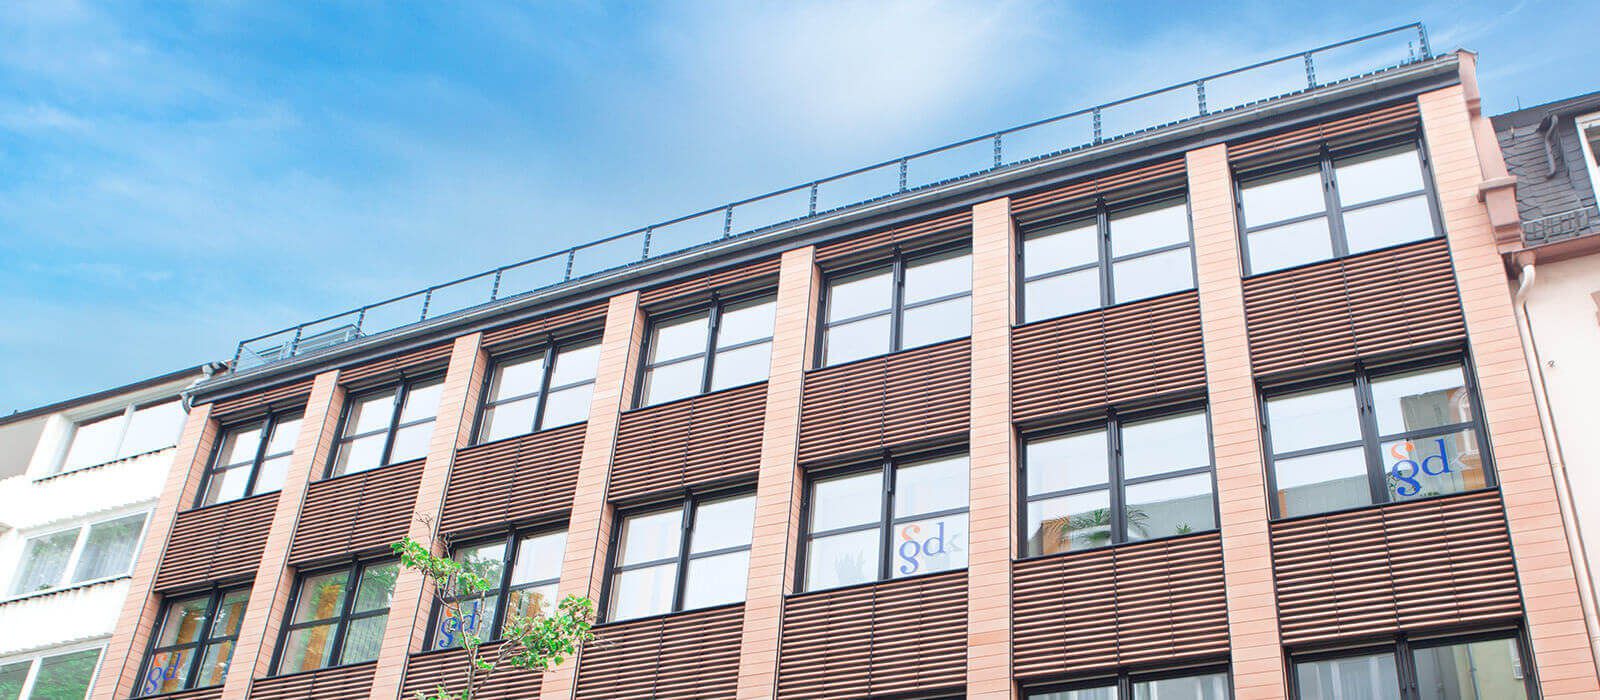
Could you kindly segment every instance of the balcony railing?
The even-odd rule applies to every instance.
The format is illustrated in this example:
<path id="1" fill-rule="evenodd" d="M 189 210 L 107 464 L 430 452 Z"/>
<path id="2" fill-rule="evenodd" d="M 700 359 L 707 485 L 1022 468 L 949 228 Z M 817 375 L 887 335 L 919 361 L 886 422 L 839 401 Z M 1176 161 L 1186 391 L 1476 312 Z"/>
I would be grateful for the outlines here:
<path id="1" fill-rule="evenodd" d="M 1595 207 L 1581 207 L 1556 214 L 1522 222 L 1524 244 L 1529 246 L 1546 244 L 1593 233 L 1600 233 L 1600 218 Z"/>
<path id="2" fill-rule="evenodd" d="M 239 345 L 231 369 L 236 373 L 497 302 L 551 289 L 589 277 L 725 240 L 1089 147 L 1171 125 L 1312 90 L 1432 58 L 1424 25 L 1412 23 L 1180 83 L 1134 96 L 964 140 L 621 233 L 246 340 Z"/>

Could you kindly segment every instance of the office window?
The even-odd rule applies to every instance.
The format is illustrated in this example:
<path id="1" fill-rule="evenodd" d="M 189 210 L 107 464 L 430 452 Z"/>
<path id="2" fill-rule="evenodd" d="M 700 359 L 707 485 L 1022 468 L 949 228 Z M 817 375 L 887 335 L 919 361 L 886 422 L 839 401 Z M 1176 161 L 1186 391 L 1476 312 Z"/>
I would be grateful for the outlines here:
<path id="1" fill-rule="evenodd" d="M 140 513 L 28 538 L 24 545 L 22 558 L 16 571 L 10 593 L 17 595 L 75 585 L 122 576 L 128 572 L 143 532 L 146 514 Z"/>
<path id="2" fill-rule="evenodd" d="M 1276 515 L 1287 517 L 1441 495 L 1492 486 L 1492 475 L 1485 462 L 1482 432 L 1463 365 L 1453 364 L 1357 372 L 1350 377 L 1269 393 L 1266 402 L 1266 422 L 1270 450 Z"/>
<path id="3" fill-rule="evenodd" d="M 1093 427 L 1029 439 L 1025 448 L 1025 478 L 1027 502 L 1025 508 L 1026 556 L 1035 556 L 1216 529 L 1217 524 L 1209 426 L 1205 410 L 1148 418 L 1125 419 L 1115 416 Z"/>
<path id="4" fill-rule="evenodd" d="M 299 577 L 279 649 L 275 672 L 285 674 L 375 660 L 381 644 L 399 564 L 391 560 L 305 574 Z"/>
<path id="5" fill-rule="evenodd" d="M 1186 199 L 1178 198 L 1111 210 L 1104 207 L 1027 232 L 1023 237 L 1023 316 L 1026 323 L 1193 288 L 1195 284 L 1191 245 L 1192 240 Z"/>
<path id="6" fill-rule="evenodd" d="M 559 602 L 556 597 L 565 551 L 566 531 L 516 534 L 507 539 L 458 547 L 453 557 L 491 582 L 492 588 L 481 596 L 460 603 L 460 617 L 444 617 L 443 606 L 436 607 L 434 615 L 433 639 L 428 649 L 454 648 L 462 643 L 463 631 L 475 634 L 485 641 L 498 638 L 511 616 L 529 617 L 549 611 Z"/>
<path id="7" fill-rule="evenodd" d="M 827 279 L 821 364 L 825 367 L 971 335 L 971 265 L 969 252 L 963 249 L 909 257 L 898 255 L 888 263 L 866 269 L 833 275 Z"/>
<path id="8" fill-rule="evenodd" d="M 964 454 L 904 462 L 886 461 L 874 469 L 814 479 L 809 487 L 805 552 L 804 590 L 812 591 L 874 581 L 963 568 L 967 566 L 968 459 Z"/>
<path id="9" fill-rule="evenodd" d="M 496 360 L 487 386 L 477 440 L 481 443 L 540 430 L 582 422 L 588 420 L 599 352 L 597 341 L 564 345 L 551 345 L 536 352 Z"/>
<path id="10" fill-rule="evenodd" d="M 383 466 L 422 458 L 426 455 L 438 408 L 443 379 L 436 378 L 422 381 L 408 381 L 396 386 L 356 396 L 347 400 L 340 441 L 336 447 L 330 477 L 359 472 Z"/>
<path id="11" fill-rule="evenodd" d="M 146 658 L 137 694 L 144 696 L 195 688 L 221 686 L 225 680 L 249 595 L 249 588 L 235 588 L 169 600 L 164 605 L 151 650 Z"/>
<path id="12" fill-rule="evenodd" d="M 1437 236 L 1424 157 L 1418 145 L 1413 142 L 1351 155 L 1331 155 L 1325 151 L 1317 160 L 1289 168 L 1240 176 L 1238 188 L 1248 270 L 1251 275 L 1336 257 L 1340 257 Z"/>
<path id="13" fill-rule="evenodd" d="M 0 663 L 0 700 L 81 700 L 87 697 L 98 666 L 102 648 L 92 648 Z"/>
<path id="14" fill-rule="evenodd" d="M 302 424 L 302 414 L 294 413 L 273 416 L 224 429 L 221 440 L 208 469 L 199 505 L 204 506 L 280 490 L 284 482 L 290 458 Z"/>
<path id="15" fill-rule="evenodd" d="M 1511 635 L 1487 635 L 1473 638 L 1420 641 L 1400 640 L 1392 646 L 1357 652 L 1340 652 L 1296 660 L 1294 667 L 1295 696 L 1300 700 L 1487 700 L 1515 700 L 1538 696 L 1531 686 L 1532 678 L 1526 673 L 1520 643 Z M 1407 687 L 1415 688 L 1415 695 L 1409 695 L 1402 690 Z M 1410 664 L 1399 664 L 1397 659 L 1410 659 Z"/>
<path id="16" fill-rule="evenodd" d="M 755 503 L 753 494 L 728 498 L 712 499 L 687 498 L 680 505 L 624 516 L 618 531 L 616 549 L 609 584 L 608 622 L 744 601 Z"/>
<path id="17" fill-rule="evenodd" d="M 180 401 L 175 399 L 138 407 L 131 406 L 116 414 L 79 423 L 74 426 L 69 444 L 59 468 L 64 472 L 127 458 L 174 446 L 186 415 Z"/>
<path id="18" fill-rule="evenodd" d="M 1028 700 L 1121 700 L 1130 698 L 1134 700 L 1227 700 L 1232 697 L 1229 676 L 1225 671 L 1198 673 L 1191 671 L 1154 675 L 1122 676 L 1062 685 L 1059 689 L 1032 692 L 1027 695 Z"/>
<path id="19" fill-rule="evenodd" d="M 771 295 L 742 301 L 715 302 L 707 309 L 652 320 L 642 384 L 637 401 L 638 406 L 650 406 L 682 398 L 766 380 L 769 372 L 771 344 L 774 326 L 775 300 Z"/>

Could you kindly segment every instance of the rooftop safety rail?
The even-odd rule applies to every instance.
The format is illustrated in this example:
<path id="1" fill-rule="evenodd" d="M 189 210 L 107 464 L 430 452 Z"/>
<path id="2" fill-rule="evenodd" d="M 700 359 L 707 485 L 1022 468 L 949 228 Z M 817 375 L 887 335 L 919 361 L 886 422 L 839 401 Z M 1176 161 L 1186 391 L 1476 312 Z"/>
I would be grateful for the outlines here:
<path id="1" fill-rule="evenodd" d="M 252 338 L 239 343 L 230 371 L 237 373 L 498 302 L 553 289 L 601 273 L 610 272 L 738 236 L 787 225 L 857 206 L 1106 143 L 1163 127 L 1325 87 L 1433 58 L 1425 27 L 1419 22 L 1360 36 L 945 145 L 613 235 Z"/>
<path id="2" fill-rule="evenodd" d="M 1531 246 L 1559 241 L 1600 232 L 1600 211 L 1594 206 L 1585 206 L 1522 222 L 1524 243 Z"/>

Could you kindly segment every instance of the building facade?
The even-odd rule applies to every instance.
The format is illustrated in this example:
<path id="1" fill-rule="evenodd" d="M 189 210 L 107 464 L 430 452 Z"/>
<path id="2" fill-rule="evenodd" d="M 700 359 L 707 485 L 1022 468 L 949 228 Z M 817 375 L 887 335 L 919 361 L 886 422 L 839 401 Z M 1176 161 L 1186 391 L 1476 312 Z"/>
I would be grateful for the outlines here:
<path id="1" fill-rule="evenodd" d="M 462 627 L 493 632 L 509 610 L 529 610 L 552 595 L 581 594 L 599 602 L 598 644 L 546 674 L 498 673 L 487 698 L 607 698 L 1593 698 L 1600 692 L 1576 575 L 1496 235 L 1518 225 L 1511 185 L 1478 98 L 1472 54 L 1423 55 L 1390 68 L 1211 113 L 1218 83 L 1200 84 L 1200 116 L 1103 140 L 1098 109 L 1092 145 L 1000 167 L 967 178 L 910 188 L 902 161 L 899 194 L 553 287 L 363 338 L 359 319 L 334 342 L 307 328 L 267 352 L 270 362 L 201 384 L 133 574 L 132 589 L 92 698 L 396 698 L 460 676 Z M 463 620 L 438 619 L 419 574 L 397 568 L 387 546 L 407 535 L 500 571 L 494 594 Z"/>

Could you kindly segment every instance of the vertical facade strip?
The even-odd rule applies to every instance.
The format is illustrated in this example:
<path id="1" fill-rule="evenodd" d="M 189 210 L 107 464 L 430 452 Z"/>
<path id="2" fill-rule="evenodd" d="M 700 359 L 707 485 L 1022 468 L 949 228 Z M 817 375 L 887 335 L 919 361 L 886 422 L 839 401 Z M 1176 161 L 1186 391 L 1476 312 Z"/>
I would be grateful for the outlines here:
<path id="1" fill-rule="evenodd" d="M 1227 596 L 1233 682 L 1236 700 L 1249 700 L 1287 697 L 1287 687 L 1270 552 L 1266 484 L 1257 398 L 1251 366 L 1244 307 L 1238 232 L 1226 144 L 1218 144 L 1187 153 L 1188 182 L 1197 269 L 1197 280 L 1212 427 Z"/>
<path id="2" fill-rule="evenodd" d="M 1008 197 L 978 204 L 973 208 L 971 377 L 969 442 L 970 486 L 967 622 L 967 696 L 971 698 L 1016 698 L 1016 687 L 1012 680 L 1011 576 L 1016 538 L 1013 528 L 1018 518 L 1016 502 L 1016 438 L 1011 423 L 1011 332 L 1016 304 L 1016 235 Z"/>
<path id="3" fill-rule="evenodd" d="M 326 463 L 336 439 L 344 392 L 339 383 L 339 373 L 336 369 L 316 376 L 308 400 L 301 429 L 296 442 L 255 579 L 222 695 L 226 700 L 245 700 L 253 679 L 267 675 L 295 577 L 287 565 L 290 547 L 308 487 L 320 465 Z"/>
<path id="4" fill-rule="evenodd" d="M 645 326 L 640 307 L 638 291 L 614 296 L 609 302 L 599 355 L 594 391 L 570 516 L 569 530 L 558 595 L 580 595 L 598 601 L 610 536 L 612 512 L 607 501 L 607 489 L 621 411 L 632 394 L 638 358 Z M 569 659 L 544 675 L 541 693 L 542 700 L 569 700 L 574 696 L 579 659 Z"/>
<path id="5" fill-rule="evenodd" d="M 1600 696 L 1600 687 L 1583 620 L 1572 555 L 1566 541 L 1555 486 L 1505 277 L 1504 263 L 1498 253 L 1488 211 L 1478 196 L 1485 178 L 1480 157 L 1501 158 L 1498 153 L 1480 154 L 1473 138 L 1473 126 L 1463 87 L 1458 85 L 1419 96 L 1422 123 L 1457 281 L 1497 474 L 1501 484 L 1530 637 L 1538 666 L 1539 682 L 1545 699 Z"/>
<path id="6" fill-rule="evenodd" d="M 482 333 L 475 333 L 455 339 L 441 392 L 437 417 L 415 499 L 414 514 L 407 533 L 409 537 L 441 554 L 445 552 L 437 538 L 438 526 L 449 476 L 457 450 L 468 446 L 474 413 L 488 360 L 482 348 Z M 401 697 L 405 666 L 410 654 L 420 651 L 425 637 L 432 596 L 431 585 L 415 570 L 403 568 L 397 579 L 370 696 L 371 700 L 397 700 Z"/>
<path id="7" fill-rule="evenodd" d="M 90 697 L 97 700 L 131 697 L 137 685 L 139 668 L 161 604 L 160 596 L 154 592 L 156 577 L 173 524 L 179 512 L 193 503 L 217 433 L 217 426 L 211 418 L 211 404 L 205 404 L 189 410 L 165 485 L 147 526 L 146 533 L 131 572 L 131 584 L 112 638 L 105 652 L 100 671 Z"/>
<path id="8" fill-rule="evenodd" d="M 767 389 L 746 600 L 744 611 L 737 697 L 743 700 L 774 698 L 784 599 L 793 590 L 802 480 L 797 461 L 802 387 L 807 360 L 812 354 L 820 279 L 815 263 L 815 247 L 786 251 L 781 260 L 773 342 Z"/>

